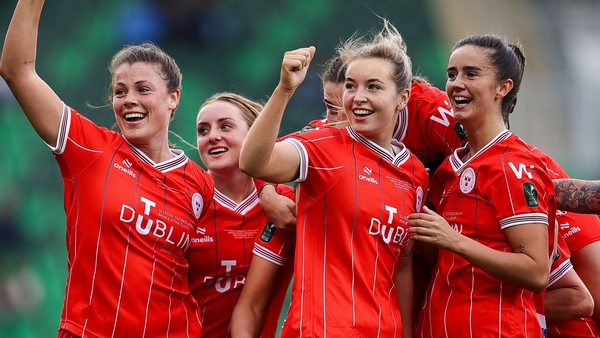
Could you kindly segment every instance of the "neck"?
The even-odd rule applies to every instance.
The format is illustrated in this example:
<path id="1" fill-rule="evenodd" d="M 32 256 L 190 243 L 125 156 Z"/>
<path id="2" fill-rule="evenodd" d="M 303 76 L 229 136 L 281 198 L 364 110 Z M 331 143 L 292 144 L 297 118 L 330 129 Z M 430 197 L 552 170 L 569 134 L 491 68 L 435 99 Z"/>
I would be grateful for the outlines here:
<path id="1" fill-rule="evenodd" d="M 469 145 L 470 155 L 474 155 L 476 153 L 484 147 L 506 128 L 502 120 L 494 120 L 490 121 L 485 121 L 479 123 L 475 126 L 464 127 L 467 131 L 467 138 Z"/>
<path id="2" fill-rule="evenodd" d="M 175 156 L 167 143 L 153 144 L 132 144 L 141 151 L 153 161 L 156 163 L 160 163 L 171 159 Z"/>
<path id="3" fill-rule="evenodd" d="M 239 170 L 233 173 L 217 173 L 209 170 L 209 173 L 213 179 L 215 189 L 237 203 L 241 202 L 249 196 L 253 192 L 255 185 L 252 177 L 246 175 Z"/>

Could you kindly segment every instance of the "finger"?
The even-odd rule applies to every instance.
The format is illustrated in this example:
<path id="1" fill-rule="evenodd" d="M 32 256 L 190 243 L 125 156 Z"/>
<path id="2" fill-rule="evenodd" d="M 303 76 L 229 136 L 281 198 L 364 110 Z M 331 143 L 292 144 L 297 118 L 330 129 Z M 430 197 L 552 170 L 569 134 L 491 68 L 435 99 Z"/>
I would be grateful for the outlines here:
<path id="1" fill-rule="evenodd" d="M 427 215 L 423 213 L 413 213 L 408 216 L 409 221 L 412 220 L 424 219 Z"/>
<path id="2" fill-rule="evenodd" d="M 311 45 L 308 49 L 309 55 L 307 65 L 308 66 L 312 60 L 316 52 L 316 47 L 312 46 Z"/>
<path id="3" fill-rule="evenodd" d="M 422 209 L 423 213 L 424 213 L 428 215 L 438 215 L 437 213 L 429 208 L 425 205 L 424 204 Z"/>

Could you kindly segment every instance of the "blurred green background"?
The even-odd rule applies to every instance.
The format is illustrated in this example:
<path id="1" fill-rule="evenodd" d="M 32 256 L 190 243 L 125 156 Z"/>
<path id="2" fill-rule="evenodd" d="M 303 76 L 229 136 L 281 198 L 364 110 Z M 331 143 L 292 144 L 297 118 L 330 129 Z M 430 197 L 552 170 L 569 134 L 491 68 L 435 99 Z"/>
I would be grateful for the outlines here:
<path id="1" fill-rule="evenodd" d="M 260 1 L 113 1 L 63 1 L 47 0 L 42 13 L 36 67 L 38 72 L 65 102 L 101 125 L 113 126 L 112 107 L 92 108 L 105 105 L 109 76 L 107 68 L 111 56 L 124 45 L 150 41 L 156 42 L 178 61 L 183 73 L 183 88 L 180 106 L 170 129 L 190 144 L 195 144 L 195 115 L 203 101 L 215 92 L 233 91 L 264 102 L 277 84 L 282 56 L 286 50 L 312 45 L 318 48 L 307 79 L 294 97 L 286 114 L 282 132 L 297 130 L 310 120 L 319 117 L 325 110 L 321 99 L 319 73 L 320 67 L 332 54 L 339 41 L 349 37 L 357 30 L 364 32 L 380 28 L 380 20 L 375 14 L 388 18 L 404 35 L 416 69 L 438 84 L 443 86 L 445 55 L 432 29 L 424 2 L 415 0 L 387 2 L 373 1 L 350 3 L 346 0 Z M 4 160 L 0 163 L 0 333 L 0 337 L 56 337 L 62 304 L 66 273 L 65 227 L 60 173 L 50 151 L 34 132 L 4 83 L 0 80 L 0 138 Z M 16 1 L 3 0 L 0 6 L 0 33 L 3 41 Z M 199 161 L 198 153 L 175 136 L 171 140 L 193 159 Z"/>

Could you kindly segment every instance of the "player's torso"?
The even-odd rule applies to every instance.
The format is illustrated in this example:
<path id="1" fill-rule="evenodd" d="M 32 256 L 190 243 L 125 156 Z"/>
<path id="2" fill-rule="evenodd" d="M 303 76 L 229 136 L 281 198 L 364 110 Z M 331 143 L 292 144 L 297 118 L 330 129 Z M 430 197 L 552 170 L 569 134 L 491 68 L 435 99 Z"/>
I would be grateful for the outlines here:
<path id="1" fill-rule="evenodd" d="M 200 307 L 203 330 L 203 335 L 212 336 L 224 336 L 228 334 L 229 319 L 243 287 L 252 257 L 252 252 L 255 238 L 268 222 L 268 218 L 260 206 L 256 190 L 242 202 L 236 203 L 215 189 L 215 197 L 207 212 L 207 216 L 200 221 L 197 232 L 193 237 L 189 255 L 190 267 L 190 288 Z"/>
<path id="2" fill-rule="evenodd" d="M 67 241 L 69 272 L 63 315 L 64 325 L 76 325 L 96 334 L 114 332 L 118 334 L 137 334 L 147 329 L 159 332 L 195 332 L 200 329 L 196 313 L 197 307 L 188 291 L 187 272 L 188 265 L 184 255 L 189 247 L 196 223 L 203 211 L 205 198 L 212 196 L 212 181 L 204 181 L 203 173 L 197 165 L 190 163 L 183 153 L 178 153 L 173 160 L 157 165 L 150 163 L 144 155 L 130 145 L 119 135 L 103 131 L 84 122 L 73 121 L 63 154 L 57 155 L 65 185 L 64 199 L 67 218 Z M 172 315 L 158 318 L 159 312 Z M 144 318 L 132 323 L 131 317 Z"/>
<path id="3" fill-rule="evenodd" d="M 400 321 L 394 284 L 395 271 L 405 246 L 409 239 L 406 229 L 407 215 L 413 212 L 422 202 L 426 175 L 422 166 L 416 159 L 408 154 L 402 160 L 369 145 L 342 132 L 343 139 L 334 139 L 330 142 L 320 142 L 306 147 L 309 159 L 307 181 L 300 183 L 297 189 L 298 199 L 298 215 L 296 264 L 292 303 L 288 322 L 293 322 L 302 318 L 301 326 L 312 325 L 308 332 L 318 332 L 327 328 L 327 334 L 335 336 L 360 333 L 371 335 L 374 329 L 380 329 L 389 334 L 391 327 L 398 327 Z M 316 158 L 310 154 L 317 149 L 336 149 L 324 157 Z M 416 179 L 413 174 L 422 170 L 421 180 Z M 386 314 L 383 319 L 378 317 L 382 307 Z"/>

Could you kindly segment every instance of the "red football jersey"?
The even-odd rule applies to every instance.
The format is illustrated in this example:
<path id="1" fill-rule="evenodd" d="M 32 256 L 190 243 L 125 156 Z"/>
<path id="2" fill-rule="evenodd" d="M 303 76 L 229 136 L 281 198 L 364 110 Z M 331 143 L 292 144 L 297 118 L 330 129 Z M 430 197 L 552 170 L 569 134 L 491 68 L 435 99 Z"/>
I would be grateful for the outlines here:
<path id="1" fill-rule="evenodd" d="M 213 181 L 202 168 L 188 159 L 181 150 L 173 150 L 174 158 L 161 163 L 155 163 L 120 134 L 99 126 L 65 105 L 56 147 L 52 148 L 60 168 L 64 185 L 64 203 L 66 215 L 66 238 L 68 258 L 68 273 L 60 327 L 79 336 L 110 337 L 140 337 L 147 336 L 198 337 L 201 331 L 198 308 L 188 288 L 188 264 L 186 255 L 199 218 L 205 213 L 213 194 Z"/>
<path id="2" fill-rule="evenodd" d="M 213 202 L 209 206 L 207 214 L 199 223 L 196 236 L 193 237 L 189 253 L 190 271 L 190 288 L 193 295 L 200 307 L 202 327 L 202 335 L 206 337 L 230 337 L 230 321 L 233 310 L 241 293 L 252 257 L 252 253 L 255 239 L 265 227 L 271 224 L 260 204 L 256 189 L 244 201 L 237 203 L 215 189 Z M 293 200 L 293 189 L 285 185 L 277 185 L 277 191 Z"/>
<path id="3" fill-rule="evenodd" d="M 451 106 L 446 93 L 424 82 L 412 82 L 410 96 L 406 108 L 400 112 L 398 123 L 392 137 L 401 142 L 429 168 L 433 165 L 434 169 L 456 149 L 464 143 L 461 138 L 463 131 L 462 127 L 454 118 Z"/>
<path id="4" fill-rule="evenodd" d="M 342 129 L 326 128 L 292 136 L 285 141 L 293 144 L 300 153 L 300 172 L 297 188 L 297 216 L 295 266 L 290 309 L 280 337 L 355 337 L 401 337 L 402 328 L 397 292 L 412 292 L 395 288 L 395 279 L 397 268 L 410 237 L 407 231 L 407 216 L 421 208 L 428 179 L 424 166 L 405 147 L 395 156 L 385 149 L 358 134 L 350 127 Z"/>
<path id="5" fill-rule="evenodd" d="M 537 223 L 553 225 L 556 205 L 553 185 L 542 162 L 532 155 L 524 142 L 508 131 L 504 131 L 466 162 L 460 160 L 468 151 L 468 143 L 464 148 L 460 148 L 441 165 L 432 178 L 432 184 L 443 184 L 437 188 L 437 212 L 445 218 L 456 231 L 500 252 L 513 251 L 504 234 L 503 229 L 524 224 Z M 447 250 L 439 250 L 438 261 L 421 311 L 420 332 L 421 337 L 514 337 L 519 336 L 540 337 L 541 328 L 535 304 L 535 297 L 540 295 L 496 279 L 459 256 Z M 554 257 L 554 225 L 549 228 L 549 260 Z"/>

